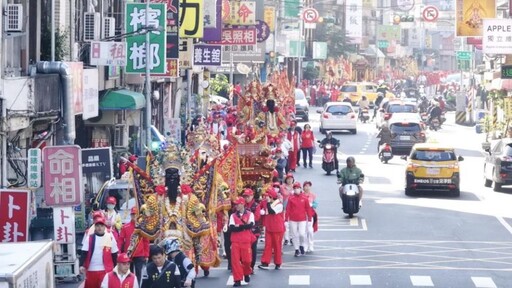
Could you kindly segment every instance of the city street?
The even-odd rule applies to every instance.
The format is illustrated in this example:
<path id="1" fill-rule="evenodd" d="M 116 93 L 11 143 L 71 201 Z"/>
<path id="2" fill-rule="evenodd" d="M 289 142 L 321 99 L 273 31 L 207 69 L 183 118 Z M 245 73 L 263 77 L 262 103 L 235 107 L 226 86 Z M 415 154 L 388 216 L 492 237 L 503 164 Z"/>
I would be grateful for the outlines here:
<path id="1" fill-rule="evenodd" d="M 300 286 L 323 287 L 350 287 L 354 286 L 383 287 L 510 287 L 510 272 L 512 268 L 512 210 L 506 204 L 512 201 L 512 189 L 505 189 L 506 193 L 497 193 L 483 186 L 481 142 L 484 138 L 483 134 L 476 134 L 474 127 L 455 126 L 453 115 L 449 115 L 448 120 L 440 131 L 428 133 L 428 138 L 457 147 L 457 153 L 465 158 L 461 165 L 461 198 L 453 198 L 442 195 L 420 194 L 416 197 L 404 196 L 404 177 L 405 161 L 396 156 L 387 164 L 381 164 L 376 155 L 376 129 L 374 123 L 358 124 L 358 135 L 339 133 L 333 135 L 341 141 L 340 165 L 349 154 L 356 158 L 356 163 L 366 175 L 364 205 L 361 212 L 352 219 L 347 219 L 341 211 L 335 176 L 326 176 L 321 168 L 321 149 L 317 149 L 313 168 L 299 168 L 295 174 L 298 181 L 311 180 L 318 200 L 319 230 L 315 236 L 315 252 L 295 259 L 292 246 L 286 246 L 284 250 L 284 263 L 281 271 L 256 269 L 249 287 L 277 287 Z M 224 262 L 221 267 L 213 270 L 208 278 L 198 278 L 197 287 L 222 287 L 234 284 Z M 317 138 L 324 137 L 318 132 L 319 114 L 310 111 L 311 122 Z"/>

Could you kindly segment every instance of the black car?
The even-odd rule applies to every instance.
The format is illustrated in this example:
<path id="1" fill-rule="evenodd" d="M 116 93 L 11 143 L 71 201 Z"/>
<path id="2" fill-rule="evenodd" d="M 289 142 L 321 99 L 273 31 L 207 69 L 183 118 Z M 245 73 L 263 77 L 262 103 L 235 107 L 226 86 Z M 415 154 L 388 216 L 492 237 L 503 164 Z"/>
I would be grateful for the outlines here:
<path id="1" fill-rule="evenodd" d="M 484 171 L 485 187 L 489 187 L 493 186 L 493 191 L 500 191 L 503 185 L 512 185 L 512 138 L 504 138 L 495 143 L 494 147 L 487 147 L 483 149 L 488 153 L 485 160 L 484 167 Z"/>
<path id="2" fill-rule="evenodd" d="M 410 122 L 396 121 L 398 122 L 390 122 L 389 127 L 392 134 L 392 139 L 390 145 L 394 155 L 408 155 L 411 151 L 412 147 L 417 143 L 423 143 L 426 141 L 426 137 L 420 123 Z"/>

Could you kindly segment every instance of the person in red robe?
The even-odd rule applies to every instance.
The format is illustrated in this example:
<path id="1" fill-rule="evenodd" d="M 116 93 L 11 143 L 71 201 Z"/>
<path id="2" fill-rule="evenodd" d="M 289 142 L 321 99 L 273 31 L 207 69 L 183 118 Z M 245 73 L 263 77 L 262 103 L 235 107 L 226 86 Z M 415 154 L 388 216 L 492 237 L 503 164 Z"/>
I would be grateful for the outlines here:
<path id="1" fill-rule="evenodd" d="M 289 152 L 288 159 L 288 165 L 289 171 L 294 172 L 295 172 L 295 170 L 299 164 L 299 156 L 298 152 L 300 151 L 301 143 L 301 137 L 299 131 L 296 130 L 296 123 L 297 122 L 293 121 L 290 123 L 290 127 L 287 138 L 292 144 L 292 148 Z"/>

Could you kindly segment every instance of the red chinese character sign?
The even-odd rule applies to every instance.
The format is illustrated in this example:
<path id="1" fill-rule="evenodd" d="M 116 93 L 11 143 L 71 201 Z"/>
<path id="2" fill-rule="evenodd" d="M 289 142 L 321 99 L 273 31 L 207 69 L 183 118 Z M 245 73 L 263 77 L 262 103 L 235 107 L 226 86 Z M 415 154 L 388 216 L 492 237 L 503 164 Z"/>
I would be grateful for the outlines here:
<path id="1" fill-rule="evenodd" d="M 80 204 L 83 200 L 83 196 L 81 192 L 82 173 L 81 168 L 81 148 L 76 145 L 70 145 L 66 146 L 59 146 L 45 147 L 43 150 L 44 187 L 46 204 L 49 206 L 72 206 Z"/>
<path id="2" fill-rule="evenodd" d="M 0 242 L 23 242 L 28 241 L 29 217 L 29 212 L 30 198 L 28 190 L 0 190 L 0 212 L 0 226 L 1 230 L 0 235 Z"/>
<path id="3" fill-rule="evenodd" d="M 54 238 L 57 243 L 63 244 L 74 243 L 75 241 L 74 237 L 75 233 L 75 214 L 72 206 L 68 207 L 54 207 L 53 210 L 54 234 Z"/>

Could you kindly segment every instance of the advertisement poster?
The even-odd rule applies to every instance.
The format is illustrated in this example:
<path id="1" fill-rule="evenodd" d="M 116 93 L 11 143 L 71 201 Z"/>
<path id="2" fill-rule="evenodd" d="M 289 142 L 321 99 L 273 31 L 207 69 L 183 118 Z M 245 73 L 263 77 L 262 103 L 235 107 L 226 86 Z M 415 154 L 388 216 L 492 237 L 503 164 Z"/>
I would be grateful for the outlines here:
<path id="1" fill-rule="evenodd" d="M 490 0 L 482 1 L 480 0 L 456 0 L 456 36 L 463 37 L 468 37 L 483 36 L 483 19 L 488 18 L 496 18 L 496 0 Z"/>

